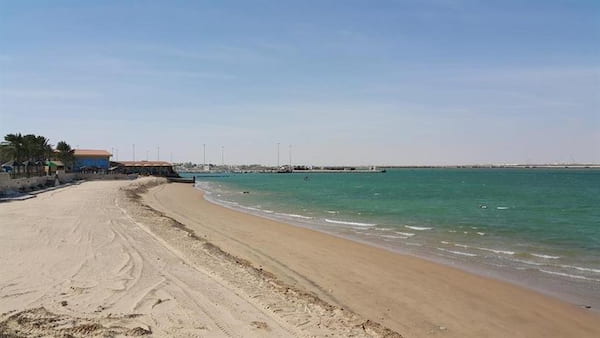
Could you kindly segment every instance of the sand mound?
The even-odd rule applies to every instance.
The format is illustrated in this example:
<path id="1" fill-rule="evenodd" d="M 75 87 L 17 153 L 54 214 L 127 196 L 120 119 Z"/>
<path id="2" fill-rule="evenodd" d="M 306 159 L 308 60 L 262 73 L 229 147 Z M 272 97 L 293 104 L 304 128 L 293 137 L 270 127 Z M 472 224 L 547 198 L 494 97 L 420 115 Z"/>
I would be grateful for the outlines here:
<path id="1" fill-rule="evenodd" d="M 76 317 L 69 315 L 52 313 L 43 307 L 6 314 L 0 317 L 0 337 L 45 337 L 49 336 L 60 337 L 92 337 L 96 336 L 109 337 L 117 335 L 134 336 L 141 336 L 153 334 L 151 329 L 139 327 L 131 328 L 124 327 L 117 324 L 127 318 L 124 317 L 105 317 L 89 319 Z"/>

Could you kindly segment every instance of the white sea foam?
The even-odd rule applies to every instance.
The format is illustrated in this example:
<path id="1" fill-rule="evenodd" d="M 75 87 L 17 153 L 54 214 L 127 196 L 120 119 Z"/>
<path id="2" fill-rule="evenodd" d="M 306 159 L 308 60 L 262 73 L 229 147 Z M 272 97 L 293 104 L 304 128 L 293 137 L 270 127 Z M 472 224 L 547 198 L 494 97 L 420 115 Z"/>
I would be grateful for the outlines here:
<path id="1" fill-rule="evenodd" d="M 513 251 L 501 250 L 486 248 L 480 247 L 476 247 L 476 249 L 502 254 L 513 255 L 516 253 Z"/>
<path id="2" fill-rule="evenodd" d="M 449 230 L 448 232 L 452 233 L 456 233 L 458 231 L 454 230 Z"/>
<path id="3" fill-rule="evenodd" d="M 368 226 L 368 227 L 377 225 L 378 224 L 369 223 L 351 222 L 347 221 L 333 220 L 329 219 L 325 219 L 326 222 L 336 224 L 352 225 L 359 226 Z"/>
<path id="4" fill-rule="evenodd" d="M 456 243 L 458 244 L 453 244 L 458 247 L 469 248 L 469 247 L 468 245 L 460 244 Z"/>
<path id="5" fill-rule="evenodd" d="M 281 213 L 278 215 L 282 215 L 284 216 L 297 218 L 306 219 L 312 219 L 312 217 L 305 216 L 296 214 L 291 214 Z"/>
<path id="6" fill-rule="evenodd" d="M 261 211 L 263 211 L 263 212 L 271 214 L 272 213 L 274 213 L 274 211 L 270 210 L 265 210 L 267 209 Z"/>
<path id="7" fill-rule="evenodd" d="M 445 241 L 439 241 L 443 244 L 449 244 L 449 242 Z"/>
<path id="8" fill-rule="evenodd" d="M 241 208 L 254 211 L 262 211 L 261 209 L 253 207 L 241 206 Z"/>
<path id="9" fill-rule="evenodd" d="M 531 261 L 518 259 L 514 259 L 513 261 L 515 261 L 526 264 L 530 265 L 541 266 L 546 264 Z"/>
<path id="10" fill-rule="evenodd" d="M 338 212 L 339 211 L 331 210 L 327 210 L 327 213 L 332 214 L 337 214 Z"/>
<path id="11" fill-rule="evenodd" d="M 420 231 L 430 230 L 433 228 L 429 227 L 424 227 L 410 226 L 406 225 L 403 227 L 410 229 Z"/>
<path id="12" fill-rule="evenodd" d="M 398 239 L 407 239 L 410 237 L 403 236 L 387 235 L 379 235 L 379 237 L 389 238 Z"/>
<path id="13" fill-rule="evenodd" d="M 558 259 L 562 257 L 560 256 L 554 256 L 541 254 L 531 253 L 531 255 L 537 257 L 545 259 Z"/>
<path id="14" fill-rule="evenodd" d="M 483 232 L 477 232 L 478 235 L 483 236 L 486 234 Z"/>
<path id="15" fill-rule="evenodd" d="M 446 250 L 448 249 L 440 248 L 438 247 L 437 249 L 442 251 L 451 253 L 459 255 L 468 256 L 473 257 L 478 255 L 475 254 L 458 251 Z"/>
<path id="16" fill-rule="evenodd" d="M 581 271 L 586 271 L 591 272 L 600 273 L 600 269 L 589 268 L 585 267 L 581 267 L 569 265 L 560 265 L 560 267 L 574 269 Z"/>
<path id="17" fill-rule="evenodd" d="M 414 233 L 410 233 L 404 232 L 394 231 L 394 233 L 404 236 L 411 237 L 415 235 Z"/>
<path id="18" fill-rule="evenodd" d="M 509 209 L 509 207 L 503 206 L 499 206 L 495 209 L 500 210 L 505 210 Z"/>
<path id="19" fill-rule="evenodd" d="M 577 275 L 573 275 L 565 273 L 551 271 L 540 269 L 538 270 L 540 271 L 549 274 L 561 276 L 576 279 L 588 280 L 593 281 L 600 282 L 600 279 L 589 278 L 584 276 Z"/>

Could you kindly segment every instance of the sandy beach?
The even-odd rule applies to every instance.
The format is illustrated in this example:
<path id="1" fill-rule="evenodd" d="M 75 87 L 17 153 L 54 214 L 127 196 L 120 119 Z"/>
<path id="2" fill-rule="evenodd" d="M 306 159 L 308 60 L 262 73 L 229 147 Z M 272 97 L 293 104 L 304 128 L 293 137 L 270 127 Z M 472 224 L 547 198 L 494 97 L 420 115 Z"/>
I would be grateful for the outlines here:
<path id="1" fill-rule="evenodd" d="M 149 335 L 163 337 L 211 336 L 230 337 L 348 336 L 405 337 L 441 336 L 454 337 L 595 337 L 600 336 L 600 316 L 588 310 L 506 283 L 484 278 L 420 259 L 401 255 L 318 232 L 238 212 L 207 202 L 200 191 L 187 184 L 165 184 L 163 179 L 145 178 L 134 181 L 92 181 L 40 194 L 34 199 L 0 204 L 0 333 L 10 336 L 130 336 Z"/>
<path id="2" fill-rule="evenodd" d="M 67 336 L 71 337 L 108 336 L 135 336 L 180 337 L 201 336 L 230 337 L 351 335 L 358 336 L 393 336 L 392 332 L 351 313 L 339 310 L 311 296 L 283 286 L 275 278 L 229 255 L 187 230 L 181 225 L 143 206 L 137 201 L 135 192 L 143 186 L 164 183 L 163 179 L 146 178 L 133 181 L 92 181 L 39 194 L 37 198 L 0 204 L 0 335 L 11 337 L 34 336 Z"/>
<path id="3" fill-rule="evenodd" d="M 382 324 L 407 337 L 437 336 L 458 337 L 593 337 L 600 335 L 600 315 L 589 310 L 504 282 L 478 276 L 418 258 L 399 254 L 303 228 L 282 223 L 243 213 L 216 205 L 204 200 L 202 193 L 188 185 L 170 184 L 156 187 L 144 196 L 145 203 L 184 224 L 197 234 L 224 250 L 272 273 L 287 283 L 309 291 L 326 301 Z"/>

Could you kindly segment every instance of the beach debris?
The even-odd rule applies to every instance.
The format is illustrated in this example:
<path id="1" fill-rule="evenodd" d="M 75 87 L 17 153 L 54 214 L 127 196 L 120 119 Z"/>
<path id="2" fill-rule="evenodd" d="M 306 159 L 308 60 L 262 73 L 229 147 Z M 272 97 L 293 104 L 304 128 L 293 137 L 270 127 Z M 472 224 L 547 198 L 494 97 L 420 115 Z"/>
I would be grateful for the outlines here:
<path id="1" fill-rule="evenodd" d="M 64 300 L 60 302 L 61 306 L 63 306 L 63 307 L 68 305 L 68 302 Z"/>
<path id="2" fill-rule="evenodd" d="M 269 330 L 268 324 L 266 322 L 260 321 L 252 321 L 251 324 L 254 327 L 258 329 L 262 329 Z"/>
<path id="3" fill-rule="evenodd" d="M 400 334 L 382 326 L 380 323 L 374 322 L 370 320 L 367 320 L 358 326 L 366 333 L 371 336 L 380 337 L 399 338 L 403 337 Z"/>
<path id="4" fill-rule="evenodd" d="M 101 305 L 100 304 L 94 312 L 101 312 L 107 308 Z"/>
<path id="5" fill-rule="evenodd" d="M 137 336 L 148 335 L 152 334 L 151 328 L 145 329 L 141 327 L 135 327 L 127 332 L 126 334 L 130 336 Z"/>

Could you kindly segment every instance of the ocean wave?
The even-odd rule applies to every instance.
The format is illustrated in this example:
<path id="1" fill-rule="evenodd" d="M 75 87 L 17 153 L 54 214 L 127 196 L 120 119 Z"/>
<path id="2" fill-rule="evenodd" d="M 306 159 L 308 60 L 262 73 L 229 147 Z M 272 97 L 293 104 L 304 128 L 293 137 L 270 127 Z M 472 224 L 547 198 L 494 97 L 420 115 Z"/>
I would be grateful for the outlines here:
<path id="1" fill-rule="evenodd" d="M 515 253 L 514 251 L 502 250 L 479 247 L 476 247 L 476 249 L 497 253 L 499 254 L 514 255 Z"/>
<path id="2" fill-rule="evenodd" d="M 305 219 L 312 219 L 312 217 L 305 216 L 296 214 L 289 214 L 283 213 L 279 213 L 279 215 L 290 217 Z"/>
<path id="3" fill-rule="evenodd" d="M 584 276 L 567 274 L 568 273 L 557 272 L 540 269 L 538 270 L 544 273 L 555 275 L 571 278 L 576 279 L 588 280 L 593 281 L 600 282 L 600 279 L 589 278 Z"/>
<path id="4" fill-rule="evenodd" d="M 378 235 L 378 237 L 388 238 L 397 239 L 408 239 L 409 237 L 404 236 L 388 235 Z"/>
<path id="5" fill-rule="evenodd" d="M 414 236 L 415 235 L 414 233 L 410 233 L 404 232 L 395 231 L 393 232 L 399 235 L 410 237 Z"/>
<path id="6" fill-rule="evenodd" d="M 263 210 L 258 208 L 245 206 L 240 206 L 241 208 L 254 211 L 261 211 Z"/>
<path id="7" fill-rule="evenodd" d="M 352 225 L 359 226 L 368 226 L 368 227 L 377 225 L 378 224 L 369 223 L 351 222 L 347 221 L 333 220 L 329 219 L 325 219 L 326 222 L 336 224 Z"/>
<path id="8" fill-rule="evenodd" d="M 600 269 L 589 268 L 585 267 L 581 267 L 569 265 L 560 265 L 560 267 L 572 269 L 575 269 L 581 271 L 585 271 L 589 272 L 600 273 Z"/>
<path id="9" fill-rule="evenodd" d="M 562 257 L 560 256 L 554 256 L 542 254 L 530 253 L 530 255 L 541 258 L 548 259 L 558 259 Z"/>
<path id="10" fill-rule="evenodd" d="M 327 210 L 326 212 L 330 214 L 337 214 L 338 212 L 339 211 L 331 210 Z"/>
<path id="11" fill-rule="evenodd" d="M 265 209 L 261 211 L 263 211 L 263 212 L 271 214 L 272 213 L 274 213 L 274 211 Z"/>
<path id="12" fill-rule="evenodd" d="M 463 244 L 457 243 L 455 243 L 454 246 L 465 248 L 471 248 L 479 250 L 497 253 L 502 254 L 510 255 L 514 255 L 516 253 L 513 251 L 503 250 L 487 248 L 483 247 L 475 247 Z"/>
<path id="13" fill-rule="evenodd" d="M 410 226 L 406 225 L 403 227 L 410 229 L 420 231 L 430 230 L 433 228 L 429 227 L 424 227 Z"/>
<path id="14" fill-rule="evenodd" d="M 483 236 L 486 234 L 483 232 L 477 232 L 478 235 Z"/>
<path id="15" fill-rule="evenodd" d="M 459 255 L 468 256 L 473 257 L 478 255 L 476 254 L 469 253 L 458 251 L 449 250 L 442 248 L 438 248 L 440 247 L 436 248 L 441 251 L 447 252 Z"/>
<path id="16" fill-rule="evenodd" d="M 514 261 L 530 265 L 541 266 L 546 265 L 546 264 L 530 261 L 526 260 L 516 259 L 512 259 L 510 260 Z"/>
<path id="17" fill-rule="evenodd" d="M 509 209 L 509 207 L 503 206 L 499 206 L 495 209 L 500 210 L 505 210 Z"/>

